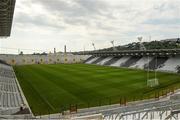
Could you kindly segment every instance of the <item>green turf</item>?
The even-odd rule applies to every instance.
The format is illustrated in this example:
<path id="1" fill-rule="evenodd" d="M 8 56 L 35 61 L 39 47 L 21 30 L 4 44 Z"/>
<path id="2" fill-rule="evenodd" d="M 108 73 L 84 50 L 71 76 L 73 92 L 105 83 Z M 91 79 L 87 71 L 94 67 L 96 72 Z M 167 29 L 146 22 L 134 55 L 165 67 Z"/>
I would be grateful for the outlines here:
<path id="1" fill-rule="evenodd" d="M 147 87 L 146 83 L 147 77 L 147 73 L 142 70 L 136 70 L 121 68 L 109 67 L 92 65 L 80 64 L 58 64 L 54 65 L 34 65 L 18 66 L 14 66 L 14 70 L 27 99 L 32 109 L 33 113 L 38 114 L 47 114 L 48 112 L 53 113 L 59 112 L 63 109 L 69 109 L 69 105 L 78 103 L 78 107 L 81 108 L 90 106 L 105 105 L 105 104 L 118 103 L 122 97 L 130 100 L 130 98 L 137 99 L 142 99 L 142 96 L 150 96 L 154 95 L 154 92 L 160 90 L 171 87 L 171 86 L 180 84 L 180 75 L 176 74 L 164 73 L 156 73 L 160 84 L 158 87 L 152 88 Z M 150 73 L 150 77 L 152 78 L 154 77 L 154 73 Z"/>

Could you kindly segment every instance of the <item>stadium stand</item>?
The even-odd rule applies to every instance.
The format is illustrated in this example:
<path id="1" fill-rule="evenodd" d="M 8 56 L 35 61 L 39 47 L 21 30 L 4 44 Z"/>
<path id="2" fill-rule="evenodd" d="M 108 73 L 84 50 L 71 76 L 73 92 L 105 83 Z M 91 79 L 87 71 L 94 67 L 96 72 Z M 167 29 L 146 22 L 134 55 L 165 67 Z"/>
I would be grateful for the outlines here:
<path id="1" fill-rule="evenodd" d="M 109 65 L 113 64 L 121 58 L 122 57 L 116 56 L 114 57 L 108 61 L 103 64 L 105 65 Z"/>
<path id="2" fill-rule="evenodd" d="M 125 56 L 121 58 L 113 64 L 109 65 L 111 66 L 114 66 L 119 67 L 124 63 L 132 57 L 129 56 Z"/>
<path id="3" fill-rule="evenodd" d="M 106 58 L 107 57 L 101 56 L 103 57 L 100 57 L 94 61 L 93 60 L 92 64 L 96 64 Z"/>
<path id="4" fill-rule="evenodd" d="M 0 64 L 1 64 L 10 65 L 5 62 L 6 61 L 1 60 L 0 59 Z"/>
<path id="5" fill-rule="evenodd" d="M 93 59 L 94 57 L 95 56 L 91 56 L 87 58 L 84 62 L 85 63 Z"/>
<path id="6" fill-rule="evenodd" d="M 107 57 L 101 61 L 97 63 L 99 65 L 103 65 L 108 61 L 112 59 L 114 57 Z"/>
<path id="7" fill-rule="evenodd" d="M 131 56 L 116 56 L 112 57 L 111 55 L 104 57 L 106 56 L 101 56 L 97 57 L 96 55 L 96 57 L 92 55 L 92 56 L 88 58 L 85 62 L 87 64 L 91 64 L 104 65 L 108 66 L 123 67 L 139 69 L 145 69 L 156 70 L 160 71 L 169 72 L 180 73 L 180 56 L 176 55 L 172 57 L 173 56 L 160 56 L 156 57 L 151 55 L 152 56 L 141 56 L 143 57 L 133 55 Z"/>
<path id="8" fill-rule="evenodd" d="M 19 89 L 17 84 L 15 75 L 12 67 L 6 64 L 4 64 L 1 60 L 0 67 L 0 115 L 15 114 L 15 113 L 20 111 L 20 109 L 24 103 L 24 102 Z"/>
<path id="9" fill-rule="evenodd" d="M 172 57 L 167 60 L 164 64 L 165 65 L 160 68 L 158 68 L 158 71 L 162 71 L 173 72 L 178 72 L 177 67 L 180 66 L 180 57 L 176 56 L 177 57 Z"/>
<path id="10" fill-rule="evenodd" d="M 128 103 L 125 105 L 121 105 L 117 104 L 104 106 L 99 107 L 95 107 L 84 109 L 79 109 L 77 113 L 70 116 L 69 115 L 59 116 L 59 114 L 52 115 L 52 117 L 51 118 L 68 119 L 71 117 L 73 119 L 95 119 L 114 120 L 118 119 L 121 120 L 145 120 L 143 119 L 152 120 L 156 120 L 154 119 L 163 120 L 178 120 L 180 117 L 179 118 L 180 112 L 180 92 L 178 91 L 177 90 L 175 94 L 169 94 L 166 96 L 160 98 L 162 99 L 152 99 Z M 48 116 L 41 116 L 41 118 L 46 119 L 50 116 L 46 115 Z"/>
<path id="11" fill-rule="evenodd" d="M 160 68 L 164 66 L 164 64 L 168 59 L 168 57 L 156 57 L 158 58 L 154 57 L 152 61 L 148 62 L 150 63 L 146 65 L 145 68 L 145 69 L 156 70 L 158 68 Z"/>
<path id="12" fill-rule="evenodd" d="M 132 56 L 134 57 L 132 57 L 123 64 L 121 64 L 121 67 L 130 67 L 131 65 L 135 65 L 137 62 L 138 61 L 142 58 L 140 57 Z"/>
<path id="13" fill-rule="evenodd" d="M 86 62 L 86 64 L 91 64 L 99 58 L 100 57 L 95 57 Z"/>
<path id="14" fill-rule="evenodd" d="M 131 68 L 144 69 L 144 65 L 148 64 L 153 58 L 154 57 L 143 57 L 134 64 L 129 67 Z"/>

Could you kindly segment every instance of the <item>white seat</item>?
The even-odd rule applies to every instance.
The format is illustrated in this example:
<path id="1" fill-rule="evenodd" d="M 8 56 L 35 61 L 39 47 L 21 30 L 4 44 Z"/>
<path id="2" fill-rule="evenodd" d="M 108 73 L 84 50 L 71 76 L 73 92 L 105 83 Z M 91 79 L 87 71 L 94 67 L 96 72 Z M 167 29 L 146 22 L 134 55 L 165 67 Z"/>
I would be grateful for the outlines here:
<path id="1" fill-rule="evenodd" d="M 132 57 L 129 56 L 125 56 L 121 58 L 113 64 L 109 65 L 112 66 L 120 67 L 120 65 L 124 63 Z"/>
<path id="2" fill-rule="evenodd" d="M 104 65 L 104 63 L 108 61 L 114 57 L 108 57 L 106 58 L 96 64 L 100 65 Z"/>
<path id="3" fill-rule="evenodd" d="M 163 67 L 159 68 L 158 67 L 158 71 L 162 71 L 173 72 L 178 72 L 177 67 L 179 64 L 180 66 L 180 57 L 172 57 L 170 58 L 165 62 Z"/>
<path id="4" fill-rule="evenodd" d="M 14 110 L 15 109 L 20 106 L 23 101 L 20 93 L 18 89 L 18 84 L 17 86 L 16 80 L 14 76 L 13 68 L 11 66 L 5 65 L 0 63 L 0 109 L 6 109 L 4 110 L 13 109 L 13 107 L 15 107 Z"/>
<path id="5" fill-rule="evenodd" d="M 154 57 L 142 57 L 139 61 L 135 62 L 137 63 L 129 67 L 132 68 L 144 69 L 144 66 L 150 62 L 153 58 Z"/>
<path id="6" fill-rule="evenodd" d="M 86 64 L 90 64 L 97 60 L 99 57 L 96 57 L 92 59 L 91 60 L 86 62 Z"/>

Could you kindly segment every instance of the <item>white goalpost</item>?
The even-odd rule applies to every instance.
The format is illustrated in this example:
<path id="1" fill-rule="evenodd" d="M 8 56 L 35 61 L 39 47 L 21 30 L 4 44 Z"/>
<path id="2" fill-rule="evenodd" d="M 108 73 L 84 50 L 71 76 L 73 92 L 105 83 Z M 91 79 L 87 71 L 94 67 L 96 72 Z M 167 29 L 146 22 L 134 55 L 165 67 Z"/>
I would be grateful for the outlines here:
<path id="1" fill-rule="evenodd" d="M 150 66 L 149 62 L 150 64 L 149 57 L 148 55 L 148 70 L 147 73 L 148 71 L 147 75 L 148 73 L 147 78 L 147 86 L 150 87 L 155 87 L 159 85 L 159 81 L 157 77 L 157 69 L 156 71 L 157 63 L 157 54 L 155 57 L 155 65 L 154 74 L 154 78 L 150 79 L 150 76 L 149 71 L 150 73 L 149 64 Z M 151 35 L 149 38 L 149 41 L 151 41 Z"/>
<path id="2" fill-rule="evenodd" d="M 154 87 L 159 85 L 159 80 L 156 78 L 152 79 L 148 79 L 147 82 L 147 86 L 150 87 Z"/>
<path id="3" fill-rule="evenodd" d="M 150 65 L 150 59 L 148 54 L 148 61 L 147 76 L 147 80 L 146 80 L 148 88 L 149 87 L 154 87 L 159 85 L 159 81 L 157 77 L 157 73 L 156 69 L 154 71 L 154 78 L 150 78 L 150 67 L 149 69 Z M 147 50 L 145 46 L 143 45 L 142 40 L 143 37 L 138 37 L 138 38 L 140 45 L 140 50 L 144 50 L 145 52 Z M 155 60 L 156 58 L 155 63 L 155 68 L 157 67 L 157 55 L 156 57 Z M 149 38 L 149 41 L 151 41 L 151 35 Z"/>

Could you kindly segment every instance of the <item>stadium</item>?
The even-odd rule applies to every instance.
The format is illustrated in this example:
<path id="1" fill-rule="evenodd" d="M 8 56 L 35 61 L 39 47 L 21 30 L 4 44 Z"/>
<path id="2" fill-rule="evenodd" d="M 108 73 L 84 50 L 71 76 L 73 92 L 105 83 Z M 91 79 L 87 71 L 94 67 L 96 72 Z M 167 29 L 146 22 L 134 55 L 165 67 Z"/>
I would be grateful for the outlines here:
<path id="1" fill-rule="evenodd" d="M 113 47 L 97 50 L 94 43 L 92 45 L 94 50 L 87 51 L 67 52 L 65 45 L 64 48 L 64 52 L 57 52 L 54 47 L 54 52 L 38 54 L 23 54 L 22 52 L 19 54 L 0 54 L 0 119 L 124 119 L 130 119 L 134 120 L 145 119 L 171 119 L 178 120 L 180 117 L 180 66 L 180 38 L 157 41 L 154 44 L 158 44 L 155 48 L 150 48 L 154 42 L 142 42 L 142 37 L 140 36 L 137 43 L 130 43 L 129 45 L 119 46 L 114 46 L 114 41 L 111 41 Z M 14 0 L 0 0 L 0 38 L 10 37 L 16 1 Z M 167 49 L 162 47 L 168 43 L 172 48 Z M 158 48 L 160 43 L 162 44 L 160 48 Z"/>

